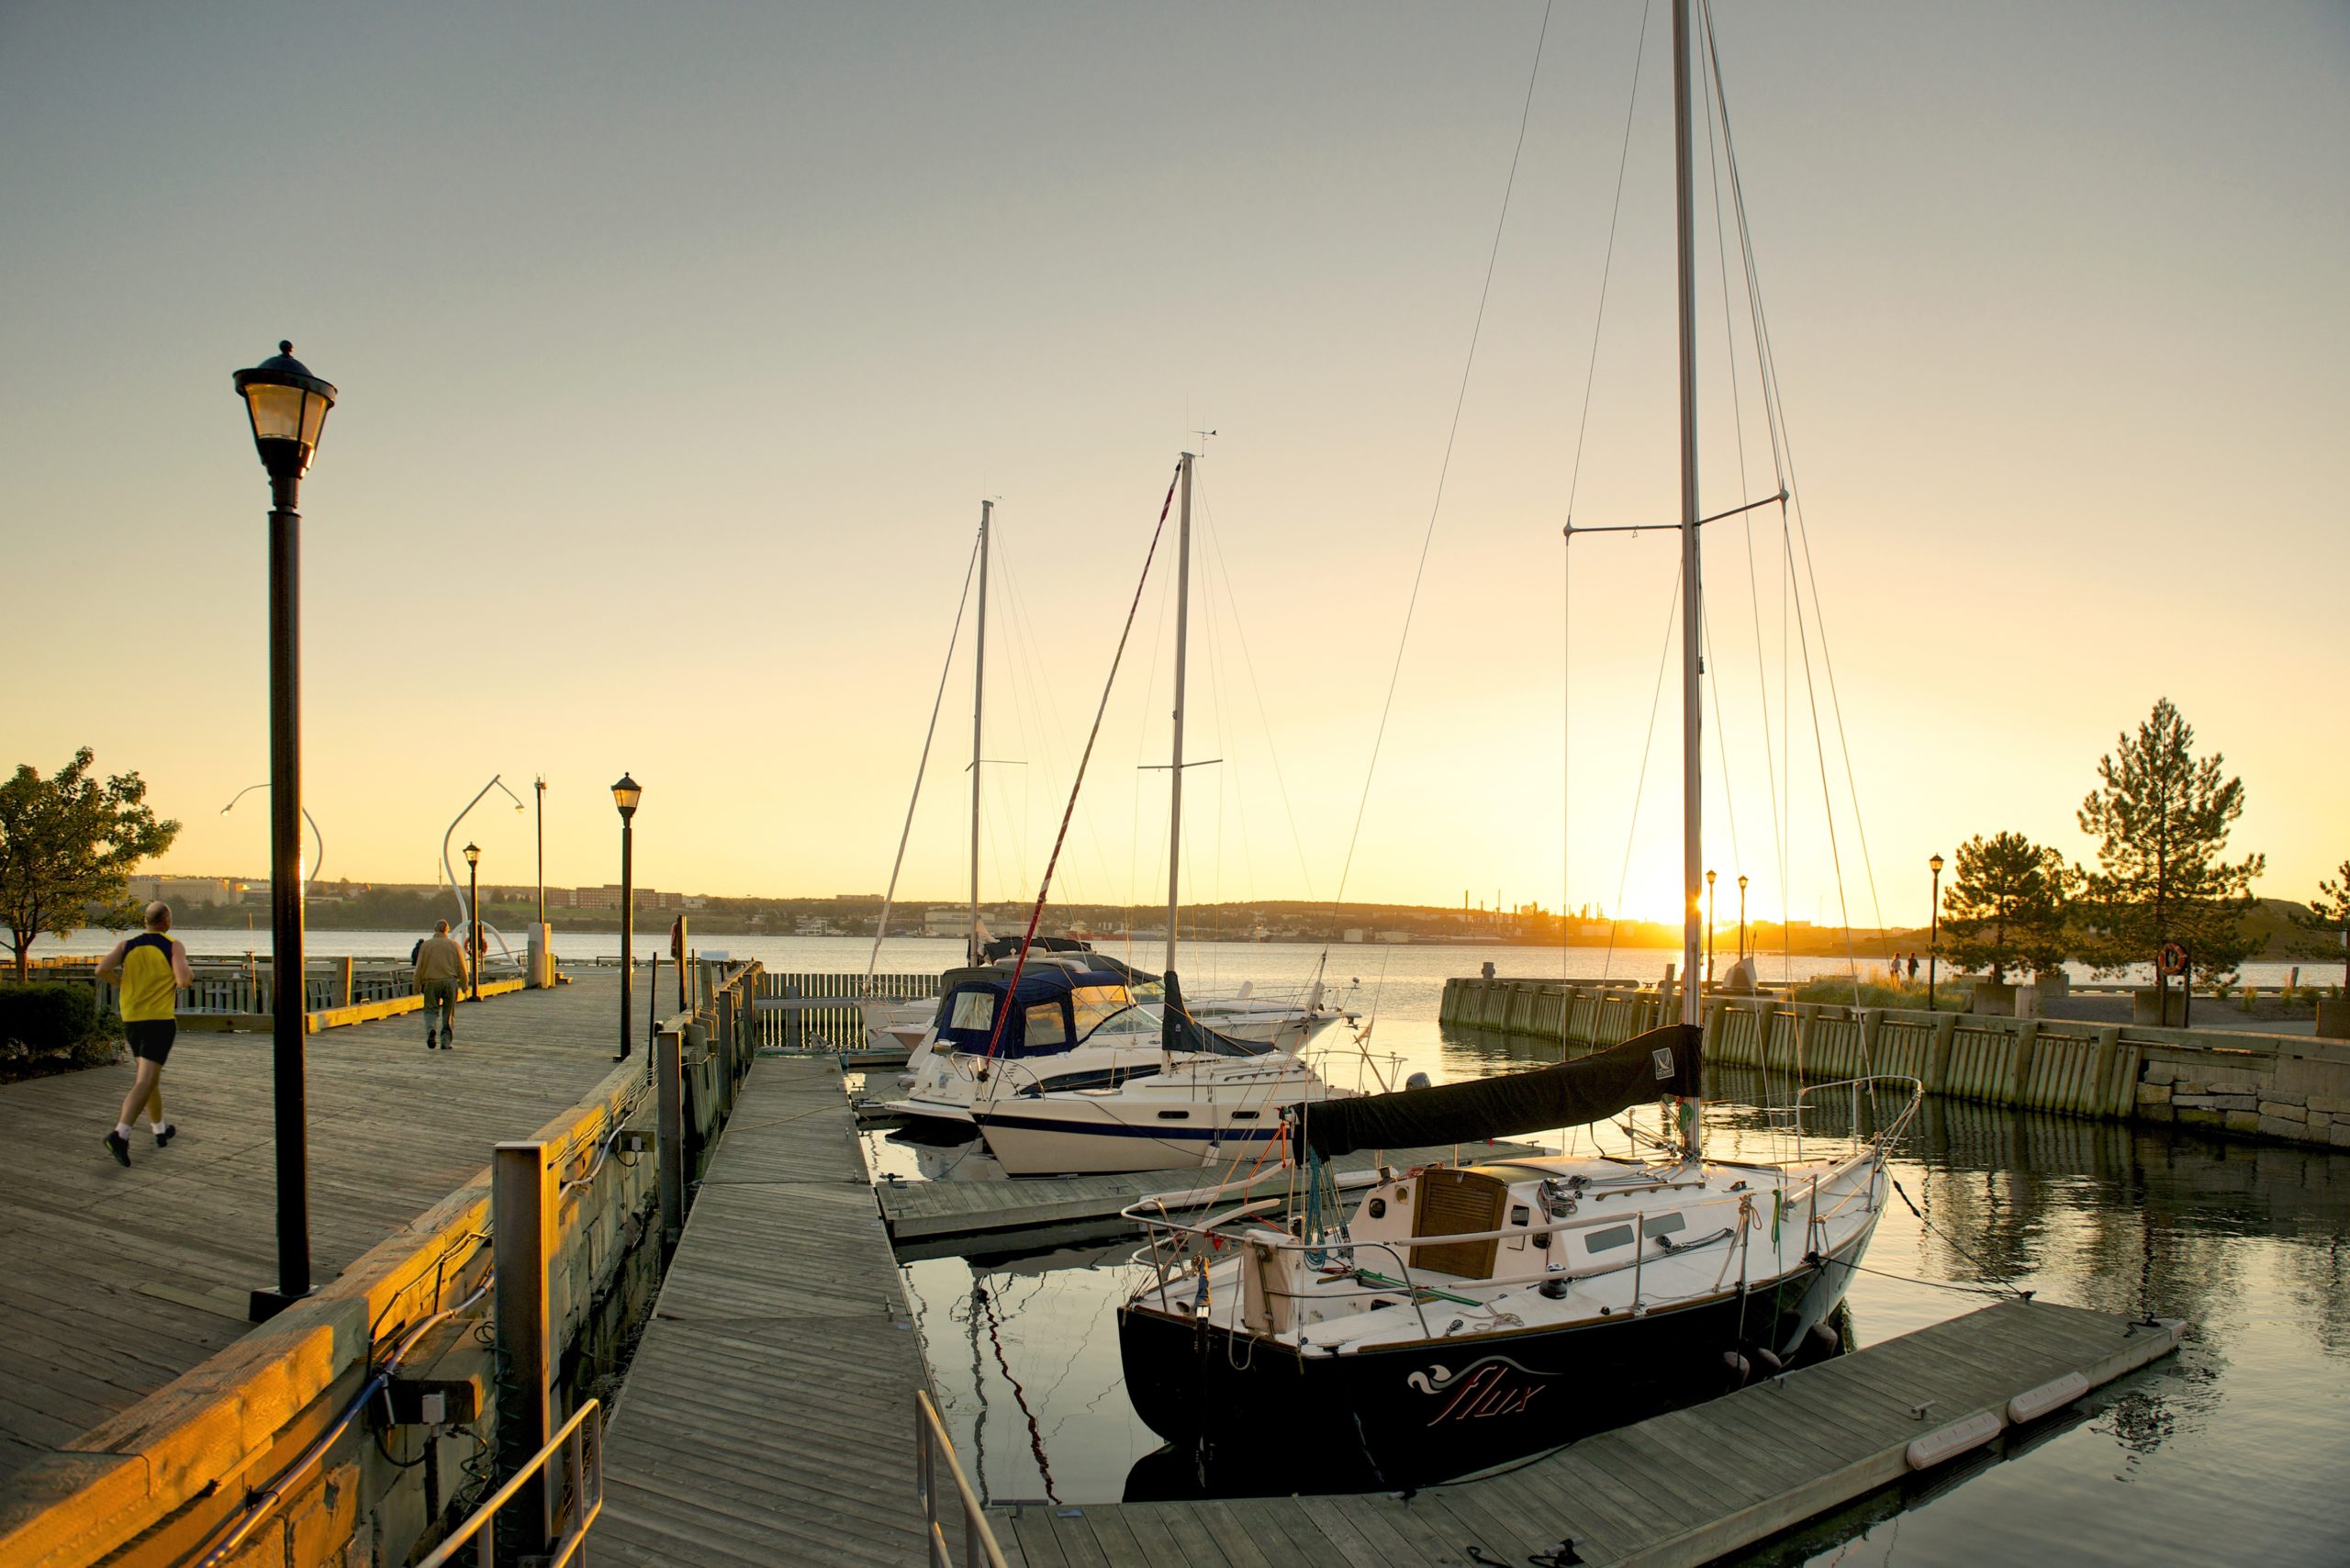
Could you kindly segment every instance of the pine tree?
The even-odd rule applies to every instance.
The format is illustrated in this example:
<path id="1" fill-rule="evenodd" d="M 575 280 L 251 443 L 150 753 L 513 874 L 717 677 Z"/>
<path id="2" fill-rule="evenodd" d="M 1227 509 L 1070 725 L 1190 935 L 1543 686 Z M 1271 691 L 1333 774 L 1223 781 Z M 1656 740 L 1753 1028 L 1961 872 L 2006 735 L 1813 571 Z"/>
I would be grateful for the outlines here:
<path id="1" fill-rule="evenodd" d="M 2350 994 L 2350 859 L 2345 859 L 2337 869 L 2338 879 L 2321 879 L 2318 896 L 2312 900 L 2309 915 L 2296 917 L 2297 923 L 2311 930 L 2328 934 L 2333 940 L 2324 949 L 2310 948 L 2311 956 L 2331 956 L 2331 950 L 2337 943 L 2344 960 L 2344 990 Z"/>
<path id="2" fill-rule="evenodd" d="M 2065 921 L 2074 877 L 2057 850 L 2034 845 L 2021 834 L 2003 831 L 1988 838 L 1977 834 L 1956 848 L 1953 880 L 1943 895 L 1942 922 L 1951 958 L 1962 965 L 1987 967 L 1992 984 L 2002 984 L 2009 966 L 2027 966 L 2036 972 L 2054 968 L 2065 959 Z"/>
<path id="3" fill-rule="evenodd" d="M 2085 874 L 2087 898 L 2098 928 L 2088 955 L 2103 972 L 2154 960 L 2162 944 L 2177 940 L 2188 947 L 2196 974 L 2209 981 L 2229 979 L 2254 945 L 2241 931 L 2241 917 L 2252 905 L 2250 882 L 2265 871 L 2265 857 L 2257 853 L 2233 864 L 2221 859 L 2232 826 L 2242 815 L 2244 796 L 2241 778 L 2221 778 L 2222 755 L 2196 758 L 2193 729 L 2166 698 L 2159 700 L 2134 736 L 2122 732 L 2116 749 L 2097 764 L 2100 787 L 2086 798 L 2077 817 L 2081 830 L 2098 841 L 2097 871 Z"/>

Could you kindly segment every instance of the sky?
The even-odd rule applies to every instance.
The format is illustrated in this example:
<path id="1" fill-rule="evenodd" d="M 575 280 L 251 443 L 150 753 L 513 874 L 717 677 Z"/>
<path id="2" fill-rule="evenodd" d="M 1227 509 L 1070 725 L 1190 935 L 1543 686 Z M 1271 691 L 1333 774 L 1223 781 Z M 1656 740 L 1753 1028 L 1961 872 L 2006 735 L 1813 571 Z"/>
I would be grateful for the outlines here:
<path id="1" fill-rule="evenodd" d="M 489 778 L 546 780 L 546 879 L 558 887 L 617 879 L 613 778 L 640 779 L 639 883 L 711 894 L 870 892 L 886 886 L 942 667 L 948 684 L 900 891 L 956 899 L 968 883 L 970 622 L 945 666 L 981 498 L 995 499 L 981 883 L 990 901 L 1034 896 L 1179 450 L 1197 449 L 1187 756 L 1186 898 L 1571 903 L 1671 918 L 1679 878 L 1677 692 L 1656 677 L 1675 608 L 1673 533 L 1586 537 L 1565 566 L 1561 525 L 1677 521 L 1668 10 L 1619 1 L 1474 6 L 1 6 L 0 617 L 14 643 L 0 760 L 52 772 L 84 744 L 185 825 L 165 871 L 260 875 L 267 812 L 220 805 L 268 775 L 264 487 L 229 379 L 284 339 L 341 393 L 303 492 L 305 788 L 331 879 L 428 880 L 449 821 Z M 2342 433 L 2350 424 L 2350 10 L 2339 6 L 1717 4 L 1716 34 L 1802 526 L 1796 627 L 1777 508 L 1707 528 L 1707 861 L 1751 879 L 1757 917 L 1923 923 L 1930 854 L 2008 828 L 2090 857 L 2074 818 L 2099 756 L 2167 695 L 2248 791 L 2234 848 L 2268 855 L 2261 892 L 2305 899 L 2350 850 Z M 1172 540 L 1145 582 L 1055 893 L 1138 903 L 1164 898 Z M 1776 491 L 1740 262 L 1718 148 L 1698 168 L 1700 472 L 1708 511 Z M 530 879 L 532 823 L 496 794 L 462 824 L 498 881 Z"/>

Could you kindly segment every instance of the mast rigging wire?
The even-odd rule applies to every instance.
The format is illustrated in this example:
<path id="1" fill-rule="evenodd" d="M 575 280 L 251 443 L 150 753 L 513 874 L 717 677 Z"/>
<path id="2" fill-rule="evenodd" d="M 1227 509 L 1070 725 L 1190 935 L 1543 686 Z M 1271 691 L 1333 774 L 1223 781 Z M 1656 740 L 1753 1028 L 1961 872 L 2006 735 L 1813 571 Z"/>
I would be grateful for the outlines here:
<path id="1" fill-rule="evenodd" d="M 1077 768 L 1069 799 L 1005 994 L 1005 1004 L 998 1010 L 984 1058 L 991 1064 L 1013 1005 L 1076 805 L 1122 659 L 1181 474 L 1183 465 L 1179 462 L 1167 491 L 1129 610 L 1125 619 L 1094 720 Z"/>
<path id="2" fill-rule="evenodd" d="M 1397 648 L 1339 880 L 1332 901 L 1331 920 L 1334 925 L 1350 872 L 1402 668 L 1462 415 L 1521 156 L 1551 12 L 1547 1 L 1521 110 L 1521 116 L 1455 402 L 1431 507 L 1398 641 Z M 1327 962 L 1327 936 L 1317 968 Z"/>
<path id="3" fill-rule="evenodd" d="M 976 534 L 962 589 L 937 691 L 921 754 L 915 779 L 866 974 L 866 991 L 870 989 L 886 932 L 934 734 L 963 616 L 969 600 L 971 585 L 977 570 L 979 545 Z"/>

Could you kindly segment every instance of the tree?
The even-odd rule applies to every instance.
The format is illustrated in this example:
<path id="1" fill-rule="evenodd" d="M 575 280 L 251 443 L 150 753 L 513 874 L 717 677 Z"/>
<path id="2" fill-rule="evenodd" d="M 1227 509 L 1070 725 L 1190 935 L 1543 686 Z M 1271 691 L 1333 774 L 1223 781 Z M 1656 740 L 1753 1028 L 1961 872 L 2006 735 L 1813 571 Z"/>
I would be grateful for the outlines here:
<path id="1" fill-rule="evenodd" d="M 2319 894 L 2311 902 L 2309 915 L 2295 917 L 2296 923 L 2311 931 L 2328 934 L 2332 940 L 2323 946 L 2307 949 L 2311 956 L 2328 956 L 2338 947 L 2343 957 L 2344 992 L 2350 992 L 2350 859 L 2345 859 L 2336 871 L 2339 880 L 2321 879 Z"/>
<path id="2" fill-rule="evenodd" d="M 1957 847 L 1953 879 L 1943 896 L 1942 921 L 1951 958 L 1963 965 L 1987 967 L 1992 984 L 2002 983 L 2009 966 L 2027 966 L 2036 972 L 2056 967 L 2065 958 L 2064 923 L 2075 877 L 2057 850 L 2034 845 L 2021 834 L 2003 831 L 1987 839 L 1978 834 Z"/>
<path id="3" fill-rule="evenodd" d="M 2097 764 L 2100 787 L 2086 798 L 2077 817 L 2081 830 L 2098 841 L 2098 870 L 2086 874 L 2085 883 L 2098 928 L 2089 956 L 2103 972 L 2154 959 L 2161 945 L 2176 940 L 2188 946 L 2196 973 L 2208 980 L 2229 979 L 2254 945 L 2241 933 L 2241 917 L 2252 905 L 2250 882 L 2266 870 L 2260 853 L 2232 864 L 2221 859 L 2232 825 L 2241 817 L 2244 797 L 2241 778 L 2222 778 L 2221 754 L 2198 760 L 2193 752 L 2194 732 L 2167 698 L 2159 700 L 2134 736 L 2123 731 L 2115 750 Z M 2158 988 L 2166 994 L 2166 980 L 2158 975 Z"/>
<path id="4" fill-rule="evenodd" d="M 28 947 L 44 932 L 63 938 L 85 921 L 88 904 L 118 905 L 126 896 L 128 876 L 140 861 L 165 851 L 179 833 L 178 822 L 159 820 L 144 802 L 148 787 L 135 771 L 99 781 L 88 776 L 95 754 L 85 746 L 51 778 L 43 778 L 28 764 L 0 785 L 0 912 L 10 930 L 17 980 L 27 979 Z"/>

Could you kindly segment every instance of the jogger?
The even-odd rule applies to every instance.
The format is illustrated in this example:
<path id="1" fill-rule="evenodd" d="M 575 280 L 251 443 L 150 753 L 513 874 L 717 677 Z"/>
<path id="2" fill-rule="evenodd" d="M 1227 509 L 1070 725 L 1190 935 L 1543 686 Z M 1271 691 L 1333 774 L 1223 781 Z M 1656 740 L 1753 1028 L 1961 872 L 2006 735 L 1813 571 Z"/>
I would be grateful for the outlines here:
<path id="1" fill-rule="evenodd" d="M 167 935 L 173 920 L 168 905 L 157 901 L 145 908 L 145 932 L 117 945 L 101 961 L 97 976 L 118 986 L 120 1014 L 135 1063 L 134 1083 L 121 1103 L 117 1123 L 102 1140 L 118 1163 L 129 1166 L 129 1141 L 133 1118 L 144 1112 L 157 1148 L 167 1147 L 177 1129 L 164 1119 L 160 1078 L 176 1036 L 175 1005 L 177 990 L 194 982 L 184 945 Z"/>

